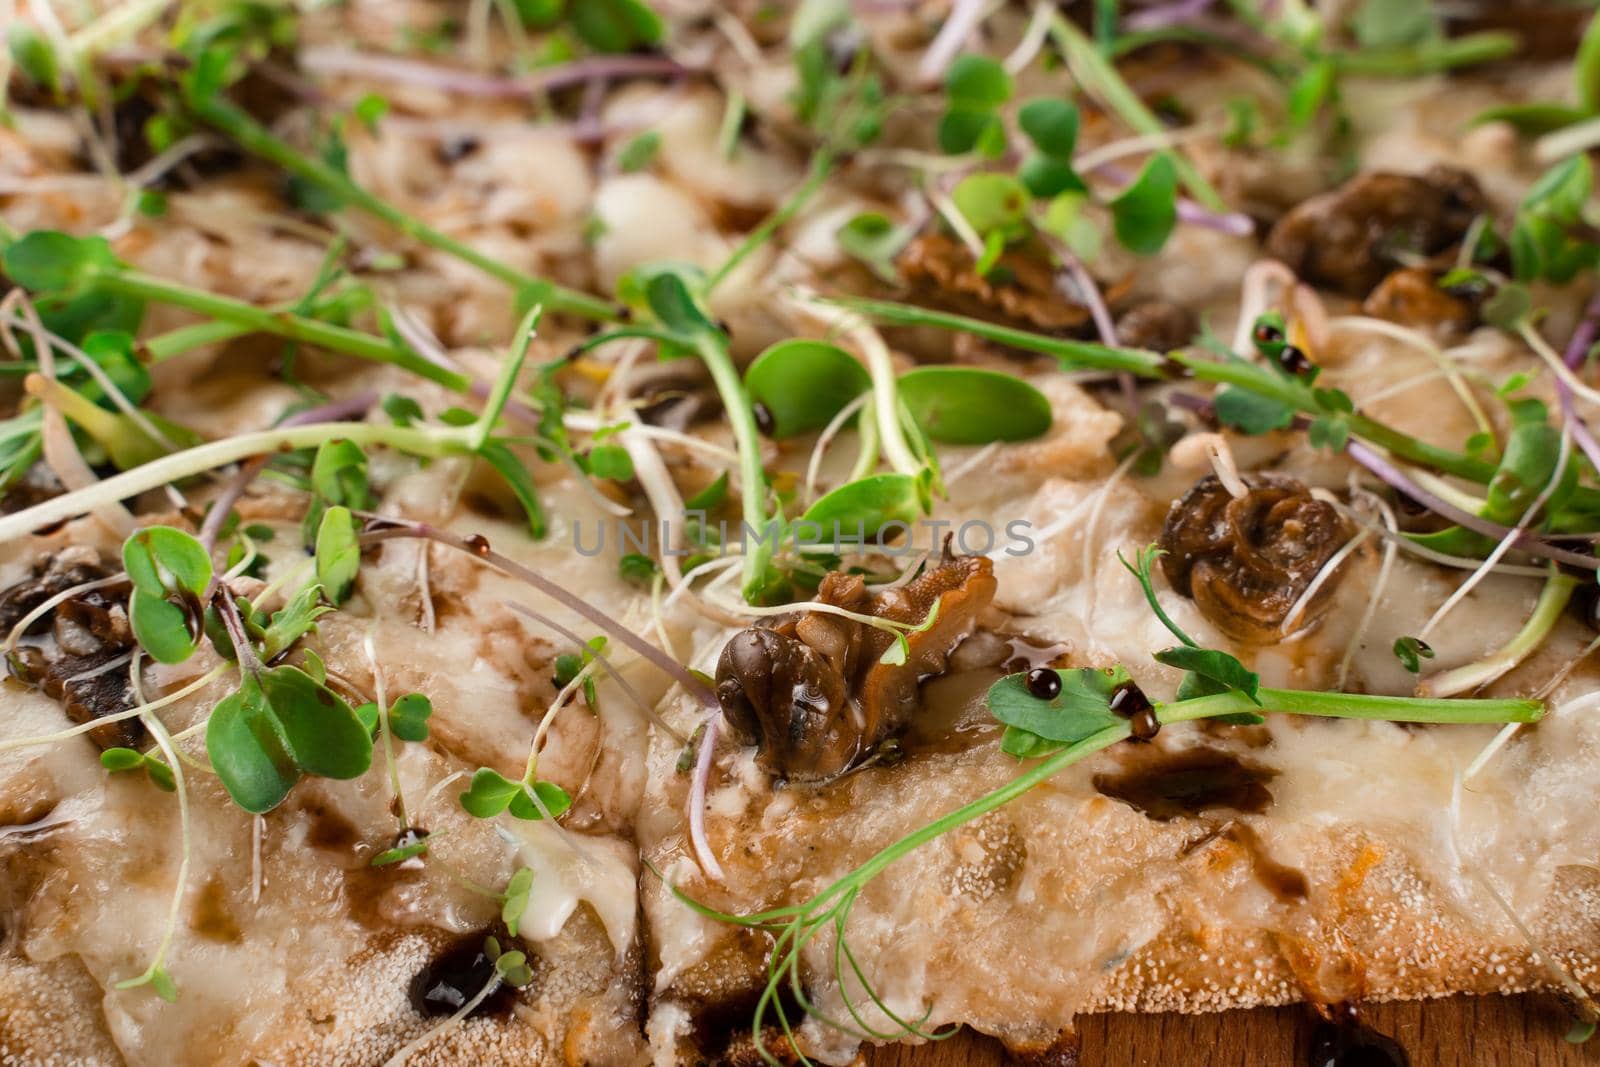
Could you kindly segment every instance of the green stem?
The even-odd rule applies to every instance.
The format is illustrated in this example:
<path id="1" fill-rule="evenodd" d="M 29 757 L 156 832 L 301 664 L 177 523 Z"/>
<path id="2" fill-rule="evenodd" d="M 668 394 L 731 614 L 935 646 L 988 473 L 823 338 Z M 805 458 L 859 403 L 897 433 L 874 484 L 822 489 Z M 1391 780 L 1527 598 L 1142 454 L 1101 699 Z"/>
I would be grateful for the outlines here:
<path id="1" fill-rule="evenodd" d="M 1342 74 L 1408 77 L 1491 61 L 1514 54 L 1520 44 L 1515 34 L 1490 31 L 1400 49 L 1375 49 L 1333 53 L 1329 57 Z"/>
<path id="2" fill-rule="evenodd" d="M 1241 692 L 1234 691 L 1162 705 L 1157 712 L 1164 723 L 1169 713 L 1181 713 L 1184 718 L 1209 718 L 1224 715 L 1265 710 L 1310 716 L 1402 722 L 1453 724 L 1492 724 L 1537 722 L 1545 711 L 1539 701 L 1519 699 L 1439 699 L 1272 689 L 1263 686 L 1258 692 L 1261 702 L 1259 707 Z"/>
<path id="3" fill-rule="evenodd" d="M 174 329 L 141 342 L 141 346 L 150 363 L 155 364 L 171 359 L 204 346 L 233 339 L 253 332 L 252 328 L 235 322 L 221 321 L 208 321 Z"/>
<path id="4" fill-rule="evenodd" d="M 1051 17 L 1050 31 L 1078 81 L 1101 98 L 1104 103 L 1140 135 L 1160 135 L 1166 128 L 1126 83 L 1109 60 L 1095 47 L 1094 43 L 1066 18 L 1058 13 Z M 1209 209 L 1220 212 L 1228 210 L 1225 201 L 1184 154 L 1174 151 L 1172 157 L 1181 181 L 1195 199 Z"/>
<path id="5" fill-rule="evenodd" d="M 1536 722 L 1543 715 L 1543 704 L 1529 700 L 1477 700 L 1404 698 L 1261 688 L 1260 695 L 1267 709 L 1324 717 L 1463 724 L 1478 723 Z M 996 810 L 1071 765 L 1132 735 L 1130 723 L 1122 722 L 1104 728 L 1052 754 L 1001 787 L 896 840 L 811 900 L 805 913 L 851 889 L 859 888 L 901 857 L 954 828 Z M 1234 691 L 1157 706 L 1157 720 L 1166 725 L 1259 710 L 1243 693 Z"/>
<path id="6" fill-rule="evenodd" d="M 1103 729 L 1051 755 L 997 789 L 902 837 L 877 853 L 860 866 L 813 899 L 813 904 L 824 902 L 845 890 L 864 885 L 902 856 L 953 829 L 1001 807 L 1073 764 L 1130 736 L 1132 728 L 1126 722 Z M 1157 713 L 1165 722 L 1165 707 Z"/>
<path id="7" fill-rule="evenodd" d="M 288 312 L 262 308 L 234 298 L 218 295 L 128 270 L 111 270 L 98 274 L 91 283 L 96 288 L 179 307 L 232 324 L 237 330 L 225 331 L 219 326 L 200 336 L 212 341 L 251 331 L 267 333 L 371 361 L 392 364 L 461 393 L 471 385 L 467 377 L 434 364 L 411 351 L 369 334 Z M 194 334 L 186 334 L 174 342 L 170 334 L 152 341 L 163 346 L 152 358 L 169 358 L 194 341 Z"/>
<path id="8" fill-rule="evenodd" d="M 102 443 L 117 437 L 122 430 L 118 417 L 54 379 L 30 379 L 29 391 L 45 404 L 55 407 L 65 418 L 81 427 L 89 436 Z"/>
<path id="9" fill-rule="evenodd" d="M 896 375 L 888 349 L 875 332 L 868 330 L 861 347 L 872 383 L 873 418 L 882 449 L 891 466 L 900 473 L 915 478 L 920 476 L 927 465 L 918 458 L 907 441 L 902 423 Z"/>
<path id="10" fill-rule="evenodd" d="M 1144 350 L 1115 348 L 1094 343 L 1051 337 L 963 316 L 893 302 L 852 298 L 826 298 L 826 302 L 846 306 L 890 325 L 927 326 L 969 333 L 1001 344 L 1058 358 L 1064 370 L 1095 370 L 1130 373 L 1153 379 L 1168 377 L 1173 364 L 1189 371 L 1196 380 L 1238 387 L 1272 399 L 1313 417 L 1321 413 L 1309 388 L 1271 370 L 1251 363 L 1214 360 L 1179 351 L 1163 356 Z M 1483 484 L 1492 478 L 1496 469 L 1490 464 L 1422 441 L 1359 413 L 1348 416 L 1350 432 L 1405 459 Z"/>
<path id="11" fill-rule="evenodd" d="M 807 178 L 780 206 L 750 233 L 716 270 L 706 282 L 703 294 L 707 297 L 747 258 L 770 239 L 776 231 L 786 224 L 812 199 L 831 173 L 834 161 L 831 153 L 824 149 L 818 152 L 813 158 Z"/>
<path id="12" fill-rule="evenodd" d="M 1056 357 L 1065 371 L 1100 370 L 1110 372 L 1129 372 L 1153 378 L 1161 377 L 1168 362 L 1163 356 L 1149 351 L 1111 347 L 1096 343 L 1047 336 L 955 314 L 894 302 L 852 297 L 818 297 L 821 302 L 852 309 L 888 325 L 907 326 L 927 326 L 968 333 L 1014 347 Z"/>
<path id="13" fill-rule="evenodd" d="M 722 336 L 712 332 L 703 332 L 696 337 L 695 348 L 711 375 L 726 410 L 739 458 L 743 521 L 755 538 L 755 543 L 745 545 L 743 594 L 748 602 L 757 602 L 767 584 L 767 572 L 777 537 L 767 538 L 766 478 L 761 459 L 759 430 L 756 424 L 751 403 Z"/>
<path id="14" fill-rule="evenodd" d="M 1438 673 L 1421 681 L 1418 686 L 1418 694 L 1445 697 L 1484 685 L 1508 671 L 1542 644 L 1562 615 L 1579 583 L 1577 579 L 1551 568 L 1551 573 L 1542 590 L 1533 612 L 1518 633 L 1505 645 L 1481 660 Z"/>
<path id="15" fill-rule="evenodd" d="M 617 309 L 609 302 L 519 271 L 434 228 L 354 183 L 343 171 L 301 153 L 266 129 L 237 106 L 215 96 L 203 99 L 190 99 L 189 106 L 197 117 L 222 132 L 246 150 L 290 172 L 334 191 L 346 202 L 383 221 L 414 240 L 454 256 L 515 290 L 524 304 L 542 303 L 549 308 L 601 321 L 614 321 Z"/>
<path id="16" fill-rule="evenodd" d="M 423 428 L 350 422 L 339 422 L 275 428 L 229 437 L 173 453 L 78 490 L 63 494 L 25 510 L 0 517 L 0 543 L 6 543 L 40 528 L 86 512 L 104 503 L 123 500 L 193 475 L 254 456 L 317 446 L 331 439 L 347 439 L 361 445 L 385 446 L 429 459 L 468 452 L 468 428 Z"/>

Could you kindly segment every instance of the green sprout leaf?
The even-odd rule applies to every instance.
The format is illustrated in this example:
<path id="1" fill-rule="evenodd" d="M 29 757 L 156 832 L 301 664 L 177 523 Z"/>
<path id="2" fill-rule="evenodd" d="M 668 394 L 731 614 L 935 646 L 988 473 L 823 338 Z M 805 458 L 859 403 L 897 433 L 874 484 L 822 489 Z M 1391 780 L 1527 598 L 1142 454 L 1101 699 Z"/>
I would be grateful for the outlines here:
<path id="1" fill-rule="evenodd" d="M 129 622 L 135 638 L 148 654 L 158 662 L 172 664 L 185 662 L 197 648 L 197 638 L 190 626 L 191 615 L 181 605 L 163 597 L 153 596 L 136 588 L 129 600 Z"/>
<path id="2" fill-rule="evenodd" d="M 1483 517 L 1500 524 L 1518 524 L 1529 508 L 1555 477 L 1561 451 L 1562 433 L 1542 419 L 1543 405 L 1539 405 L 1540 421 L 1522 421 L 1515 425 L 1507 440 L 1502 459 L 1488 485 Z M 1570 463 L 1562 472 L 1561 480 L 1544 505 L 1553 512 L 1576 487 L 1577 467 Z"/>
<path id="3" fill-rule="evenodd" d="M 884 473 L 869 476 L 840 486 L 821 497 L 803 515 L 801 521 L 819 527 L 824 543 L 857 541 L 874 536 L 893 523 L 908 526 L 922 514 L 923 490 L 915 476 L 897 473 Z"/>
<path id="4" fill-rule="evenodd" d="M 910 231 L 898 227 L 884 214 L 877 212 L 865 212 L 855 216 L 838 229 L 836 236 L 842 250 L 868 267 L 879 278 L 889 284 L 898 284 L 901 280 L 895 261 L 911 236 Z"/>
<path id="5" fill-rule="evenodd" d="M 1392 649 L 1395 656 L 1409 673 L 1416 674 L 1421 672 L 1421 659 L 1434 659 L 1436 654 L 1433 648 L 1419 638 L 1412 636 L 1403 636 L 1396 639 Z"/>
<path id="6" fill-rule="evenodd" d="M 1600 114 L 1600 13 L 1591 18 L 1580 41 L 1572 70 L 1574 96 L 1586 115 Z"/>
<path id="7" fill-rule="evenodd" d="M 340 504 L 325 510 L 317 534 L 315 548 L 316 575 L 330 601 L 337 605 L 348 599 L 359 571 L 361 553 L 355 521 L 350 510 Z"/>
<path id="8" fill-rule="evenodd" d="M 1176 225 L 1177 170 L 1170 156 L 1160 152 L 1147 162 L 1135 180 L 1109 203 L 1113 218 L 1113 228 L 1119 242 L 1131 251 L 1141 255 L 1149 255 L 1161 250 Z"/>
<path id="9" fill-rule="evenodd" d="M 198 613 L 199 598 L 211 583 L 212 563 L 204 547 L 187 533 L 168 526 L 151 526 L 134 532 L 123 544 L 123 564 L 134 587 L 129 606 L 129 621 L 135 637 L 148 654 L 161 663 L 179 663 L 188 659 L 198 645 L 199 633 L 193 622 Z"/>
<path id="10" fill-rule="evenodd" d="M 729 489 L 729 473 L 725 470 L 711 483 L 685 501 L 685 510 L 690 513 L 699 512 L 708 512 L 719 505 L 727 498 Z"/>
<path id="11" fill-rule="evenodd" d="M 245 810 L 259 814 L 278 806 L 303 773 L 339 779 L 357 778 L 371 767 L 372 738 L 353 709 L 336 694 L 296 667 L 283 665 L 268 670 L 244 673 L 238 690 L 221 701 L 210 717 L 206 733 L 208 755 L 230 797 Z"/>
<path id="12" fill-rule="evenodd" d="M 1011 98 L 1014 88 L 1011 76 L 997 60 L 978 54 L 968 53 L 957 57 L 947 70 L 945 81 L 946 94 L 953 103 L 975 108 L 994 109 L 1004 104 Z"/>
<path id="13" fill-rule="evenodd" d="M 396 737 L 403 741 L 419 743 L 427 740 L 429 733 L 428 721 L 433 711 L 430 698 L 420 693 L 409 693 L 398 698 L 389 709 L 390 728 Z"/>
<path id="14" fill-rule="evenodd" d="M 242 809 L 257 814 L 271 810 L 281 803 L 301 775 L 283 741 L 264 693 L 254 676 L 245 675 L 238 690 L 223 699 L 212 712 L 207 724 L 206 737 L 208 758 L 227 792 Z"/>
<path id="15" fill-rule="evenodd" d="M 646 304 L 659 322 L 675 335 L 687 339 L 703 334 L 716 332 L 716 327 L 695 296 L 696 285 L 691 285 L 691 279 L 697 279 L 698 270 L 671 264 L 654 265 L 652 270 L 640 279 Z"/>
<path id="16" fill-rule="evenodd" d="M 571 807 L 571 798 L 560 786 L 547 782 L 526 783 L 509 779 L 489 768 L 480 768 L 474 775 L 469 789 L 459 795 L 458 799 L 465 810 L 476 818 L 488 819 L 508 810 L 515 818 L 531 821 L 542 820 L 544 815 L 528 795 L 530 788 L 553 817 L 558 817 Z"/>
<path id="17" fill-rule="evenodd" d="M 123 566 L 135 588 L 157 597 L 186 593 L 197 596 L 204 592 L 211 580 L 213 572 L 210 556 L 200 542 L 185 532 L 172 527 L 157 525 L 143 528 L 130 535 L 123 547 Z"/>
<path id="18" fill-rule="evenodd" d="M 624 53 L 659 44 L 664 32 L 664 25 L 659 15 L 641 0 L 575 0 L 568 7 L 567 17 L 573 30 L 586 44 L 600 52 Z"/>
<path id="19" fill-rule="evenodd" d="M 528 906 L 534 874 L 531 869 L 524 867 L 515 872 L 507 884 L 503 897 L 501 917 L 509 932 L 513 937 L 518 935 L 518 925 Z"/>
<path id="20" fill-rule="evenodd" d="M 1036 749 L 1035 738 L 1058 744 L 1075 743 L 1109 727 L 1126 721 L 1110 708 L 1110 701 L 1115 690 L 1130 679 L 1126 671 L 1117 666 L 1107 671 L 1087 668 L 1060 671 L 1062 690 L 1051 700 L 1042 700 L 1028 691 L 1025 673 L 1010 675 L 997 681 L 988 691 L 986 702 L 995 719 L 1007 726 L 1007 734 L 1018 731 L 1008 744 L 1003 740 L 1005 750 L 1012 753 L 1019 748 L 1030 752 Z"/>
<path id="21" fill-rule="evenodd" d="M 915 369 L 899 377 L 897 385 L 901 399 L 931 440 L 959 444 L 986 444 L 991 442 L 1028 440 L 1046 433 L 1053 423 L 1049 401 L 1036 388 L 1011 375 L 975 368 L 948 366 L 932 366 Z"/>
<path id="22" fill-rule="evenodd" d="M 1593 167 L 1587 154 L 1579 152 L 1556 164 L 1531 187 L 1518 209 L 1509 239 L 1515 278 L 1525 282 L 1546 280 L 1559 284 L 1567 283 L 1583 269 L 1592 269 L 1600 260 L 1600 245 L 1592 240 L 1584 219 L 1584 209 L 1593 192 L 1594 180 Z"/>
<path id="23" fill-rule="evenodd" d="M 166 1003 L 175 1003 L 178 995 L 176 984 L 163 966 L 156 965 L 141 975 L 115 983 L 115 988 L 123 990 L 136 988 L 147 985 Z"/>
<path id="24" fill-rule="evenodd" d="M 304 587 L 280 609 L 272 615 L 260 629 L 261 659 L 273 662 L 303 636 L 314 629 L 317 619 L 334 609 L 322 602 L 324 591 L 322 586 L 314 583 Z M 245 612 L 246 630 L 254 635 L 256 625 L 249 612 Z M 241 600 L 241 604 L 248 608 L 248 602 Z"/>
<path id="25" fill-rule="evenodd" d="M 7 44 L 12 62 L 27 80 L 53 94 L 58 94 L 62 87 L 60 64 L 55 51 L 42 33 L 29 23 L 18 21 L 9 26 L 7 32 Z"/>
<path id="26" fill-rule="evenodd" d="M 1079 125 L 1079 112 L 1071 103 L 1054 98 L 1039 98 L 1027 102 L 1018 110 L 1018 123 L 1040 153 L 1059 159 L 1070 161 L 1075 151 Z"/>
<path id="27" fill-rule="evenodd" d="M 1365 0 L 1350 23 L 1357 42 L 1364 48 L 1396 48 L 1421 44 L 1439 37 L 1440 31 L 1437 17 L 1429 0 Z"/>
<path id="28" fill-rule="evenodd" d="M 283 665 L 259 673 L 259 685 L 291 756 L 305 773 L 336 779 L 351 779 L 365 773 L 371 765 L 372 748 L 370 737 L 349 705 L 339 696 L 293 665 Z"/>
<path id="29" fill-rule="evenodd" d="M 981 55 L 965 54 L 957 58 L 947 70 L 945 84 L 949 105 L 939 124 L 938 137 L 941 148 L 947 153 L 956 154 L 977 150 L 991 158 L 998 158 L 1005 150 L 1005 131 L 996 110 L 1011 98 L 1013 91 L 1012 77 L 997 60 Z"/>
<path id="30" fill-rule="evenodd" d="M 113 773 L 144 770 L 151 782 L 164 791 L 173 793 L 177 787 L 171 768 L 163 761 L 128 748 L 114 747 L 102 752 L 100 758 L 103 767 Z"/>
<path id="31" fill-rule="evenodd" d="M 986 238 L 991 234 L 998 234 L 1007 241 L 1022 237 L 1027 233 L 1029 193 L 1020 180 L 1010 175 L 985 172 L 970 175 L 960 181 L 951 194 L 956 207 L 978 233 Z"/>
<path id="32" fill-rule="evenodd" d="M 101 274 L 116 270 L 120 265 L 106 240 L 100 237 L 76 237 L 56 231 L 37 231 L 25 235 L 6 248 L 0 259 L 7 277 L 27 289 L 42 293 L 79 292 L 91 285 Z"/>
<path id="33" fill-rule="evenodd" d="M 547 531 L 547 519 L 535 482 L 527 467 L 506 444 L 498 441 L 489 441 L 479 449 L 478 456 L 487 463 L 498 473 L 517 500 L 524 513 L 530 535 L 536 540 L 542 539 Z"/>
<path id="34" fill-rule="evenodd" d="M 1238 691 L 1259 706 L 1259 675 L 1246 669 L 1238 659 L 1226 652 L 1183 645 L 1156 653 L 1154 657 L 1158 662 L 1189 672 L 1189 676 L 1179 691 L 1179 699 L 1230 691 Z"/>
<path id="35" fill-rule="evenodd" d="M 587 455 L 586 464 L 589 473 L 595 477 L 620 482 L 630 480 L 634 475 L 634 467 L 630 454 L 623 447 L 616 445 L 604 444 L 593 447 Z"/>
<path id="36" fill-rule="evenodd" d="M 1215 415 L 1220 423 L 1248 435 L 1259 435 L 1288 428 L 1294 421 L 1296 414 L 1295 409 L 1275 399 L 1239 387 L 1229 386 L 1218 392 L 1214 402 Z"/>
<path id="37" fill-rule="evenodd" d="M 849 403 L 871 388 L 871 377 L 861 362 L 839 347 L 821 341 L 794 339 L 775 343 L 760 354 L 745 373 L 745 386 L 752 402 L 765 408 L 771 420 L 771 435 L 779 440 L 823 428 Z"/>
<path id="38" fill-rule="evenodd" d="M 618 566 L 619 574 L 623 579 L 637 585 L 649 586 L 659 570 L 657 564 L 648 556 L 638 553 L 626 553 L 619 560 Z"/>
<path id="39" fill-rule="evenodd" d="M 661 135 L 656 131 L 650 130 L 639 134 L 625 144 L 617 155 L 617 167 L 624 173 L 635 173 L 648 169 L 658 155 L 661 144 Z"/>

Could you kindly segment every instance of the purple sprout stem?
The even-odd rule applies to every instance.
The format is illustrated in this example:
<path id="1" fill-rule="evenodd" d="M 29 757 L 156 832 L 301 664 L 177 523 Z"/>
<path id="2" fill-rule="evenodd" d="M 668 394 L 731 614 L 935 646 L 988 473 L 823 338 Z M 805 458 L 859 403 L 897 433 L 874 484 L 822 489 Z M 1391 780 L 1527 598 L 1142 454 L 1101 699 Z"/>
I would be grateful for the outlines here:
<path id="1" fill-rule="evenodd" d="M 1600 290 L 1590 299 L 1563 355 L 1564 363 L 1575 372 L 1581 367 L 1600 330 Z M 1572 390 L 1564 380 L 1557 376 L 1555 385 L 1563 418 L 1580 448 L 1596 469 L 1600 471 L 1600 446 L 1585 421 L 1576 410 Z"/>
<path id="2" fill-rule="evenodd" d="M 486 541 L 469 539 L 426 523 L 383 516 L 370 516 L 378 526 L 361 534 L 363 545 L 401 538 L 420 538 L 434 541 L 473 556 L 532 587 L 586 619 L 674 679 L 709 710 L 720 711 L 720 705 L 714 692 L 696 675 L 631 629 L 546 577 L 489 547 Z"/>
<path id="3" fill-rule="evenodd" d="M 1523 551 L 1591 571 L 1600 570 L 1600 558 L 1570 551 L 1549 543 L 1524 530 L 1505 526 L 1466 511 L 1425 490 L 1376 451 L 1363 443 L 1352 439 L 1346 447 L 1351 458 L 1387 484 L 1404 493 L 1443 517 L 1463 527 L 1500 541 L 1510 538 L 1514 547 Z"/>

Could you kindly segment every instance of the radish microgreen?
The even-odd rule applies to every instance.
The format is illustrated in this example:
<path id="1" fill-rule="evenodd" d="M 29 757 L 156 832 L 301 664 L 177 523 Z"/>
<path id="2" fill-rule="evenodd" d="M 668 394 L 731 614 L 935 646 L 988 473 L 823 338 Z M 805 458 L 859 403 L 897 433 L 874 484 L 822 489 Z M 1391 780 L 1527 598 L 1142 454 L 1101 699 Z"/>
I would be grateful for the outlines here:
<path id="1" fill-rule="evenodd" d="M 152 783 L 165 792 L 174 792 L 176 787 L 171 767 L 161 760 L 129 748 L 114 747 L 104 750 L 100 755 L 100 762 L 105 769 L 113 773 L 143 770 Z"/>
<path id="2" fill-rule="evenodd" d="M 511 780 L 489 768 L 479 768 L 474 774 L 469 788 L 457 795 L 462 808 L 475 818 L 488 819 L 507 811 L 518 819 L 534 821 L 546 818 L 546 812 L 552 818 L 557 818 L 571 807 L 571 796 L 558 785 L 547 781 Z"/>
<path id="3" fill-rule="evenodd" d="M 200 636 L 201 596 L 208 590 L 212 576 L 211 558 L 202 546 L 187 534 L 171 527 L 153 526 L 137 531 L 123 544 L 123 563 L 133 587 L 128 610 L 132 633 L 147 653 L 159 662 L 172 664 L 184 662 L 196 650 Z"/>
<path id="4" fill-rule="evenodd" d="M 514 937 L 518 935 L 519 924 L 526 911 L 529 904 L 534 876 L 534 872 L 529 868 L 524 867 L 518 869 L 509 880 L 503 893 L 501 918 L 509 934 Z"/>
<path id="5" fill-rule="evenodd" d="M 767 413 L 769 435 L 780 440 L 824 427 L 855 398 L 872 387 L 871 377 L 860 361 L 837 346 L 823 341 L 792 339 L 772 344 L 751 363 L 744 376 L 745 386 L 753 403 L 761 405 Z"/>
<path id="6" fill-rule="evenodd" d="M 431 700 L 421 693 L 410 693 L 397 698 L 387 709 L 387 723 L 394 736 L 403 741 L 418 743 L 426 741 L 429 735 L 429 721 L 433 710 Z M 380 729 L 379 707 L 376 703 L 368 702 L 355 707 L 355 713 L 370 735 Z"/>
<path id="7" fill-rule="evenodd" d="M 315 563 L 317 579 L 329 600 L 336 606 L 343 603 L 350 595 L 360 566 L 360 552 L 355 521 L 349 509 L 340 504 L 324 510 L 315 540 Z"/>

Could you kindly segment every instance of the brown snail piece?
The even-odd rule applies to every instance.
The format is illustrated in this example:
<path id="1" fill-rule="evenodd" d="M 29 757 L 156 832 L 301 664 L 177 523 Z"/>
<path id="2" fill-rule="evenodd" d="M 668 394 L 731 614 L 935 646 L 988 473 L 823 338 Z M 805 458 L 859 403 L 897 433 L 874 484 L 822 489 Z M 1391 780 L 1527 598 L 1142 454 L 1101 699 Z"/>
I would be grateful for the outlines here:
<path id="1" fill-rule="evenodd" d="M 794 780 L 824 780 L 844 772 L 908 722 L 917 709 L 920 683 L 946 669 L 950 652 L 970 633 L 980 612 L 991 602 L 996 586 L 987 557 L 948 557 L 904 587 L 871 592 L 859 575 L 831 573 L 820 584 L 817 601 L 856 613 L 920 625 L 937 604 L 938 616 L 927 630 L 906 634 L 907 652 L 903 663 L 880 662 L 896 639 L 891 633 L 853 619 L 821 611 L 801 611 L 768 625 L 748 627 L 730 639 L 719 659 L 715 685 L 725 718 L 737 739 L 759 746 L 758 763 L 772 775 Z"/>
<path id="2" fill-rule="evenodd" d="M 1458 242 L 1487 204 L 1480 186 L 1472 174 L 1439 164 L 1419 176 L 1372 170 L 1355 176 L 1338 188 L 1307 199 L 1279 220 L 1267 237 L 1266 254 L 1283 262 L 1303 280 L 1355 298 L 1365 297 L 1406 255 L 1431 256 Z"/>
<path id="3" fill-rule="evenodd" d="M 1191 597 L 1204 615 L 1232 638 L 1257 644 L 1283 639 L 1286 621 L 1297 630 L 1314 625 L 1329 603 L 1338 575 L 1324 581 L 1292 621 L 1288 617 L 1322 569 L 1349 538 L 1346 523 L 1333 506 L 1312 496 L 1302 483 L 1282 475 L 1245 474 L 1246 495 L 1235 498 L 1214 474 L 1203 478 L 1170 508 L 1160 539 L 1162 569 L 1174 590 Z"/>

